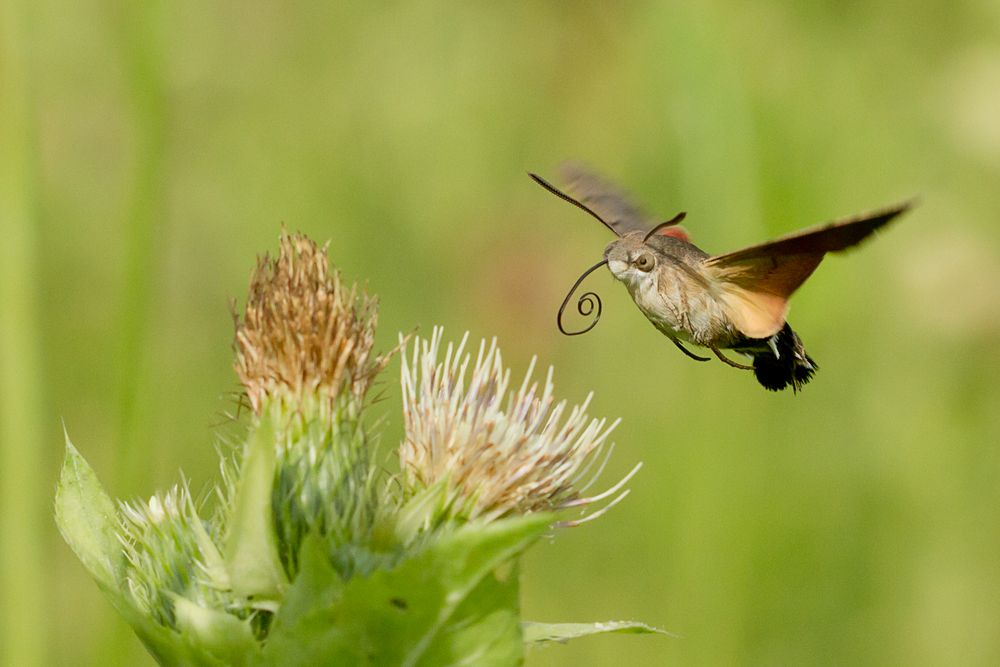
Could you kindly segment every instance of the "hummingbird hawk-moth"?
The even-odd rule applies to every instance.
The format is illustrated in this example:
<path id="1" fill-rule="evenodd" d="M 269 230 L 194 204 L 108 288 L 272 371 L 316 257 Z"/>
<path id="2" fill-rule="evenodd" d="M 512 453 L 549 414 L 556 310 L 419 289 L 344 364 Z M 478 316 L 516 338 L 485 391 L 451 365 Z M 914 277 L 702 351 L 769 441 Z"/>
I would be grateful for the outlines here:
<path id="1" fill-rule="evenodd" d="M 572 332 L 563 327 L 563 312 L 582 280 L 605 264 L 616 279 L 624 284 L 641 312 L 688 357 L 700 361 L 711 360 L 688 351 L 685 342 L 707 348 L 721 361 L 736 368 L 753 371 L 759 383 L 773 392 L 790 387 L 796 392 L 809 381 L 818 367 L 786 320 L 791 295 L 812 274 L 827 252 L 840 252 L 858 244 L 911 207 L 911 201 L 830 222 L 729 253 L 712 256 L 691 243 L 685 230 L 678 225 L 686 216 L 683 212 L 660 224 L 645 214 L 612 184 L 577 164 L 564 165 L 561 173 L 567 192 L 558 189 L 535 174 L 528 174 L 547 191 L 589 213 L 618 237 L 605 248 L 604 259 L 584 272 L 573 285 L 559 309 L 556 324 L 565 335 L 579 335 L 593 329 L 601 315 L 601 299 L 593 292 L 585 292 L 576 303 L 579 314 L 595 318 L 586 328 Z M 723 349 L 751 357 L 752 365 L 742 364 L 725 356 Z"/>

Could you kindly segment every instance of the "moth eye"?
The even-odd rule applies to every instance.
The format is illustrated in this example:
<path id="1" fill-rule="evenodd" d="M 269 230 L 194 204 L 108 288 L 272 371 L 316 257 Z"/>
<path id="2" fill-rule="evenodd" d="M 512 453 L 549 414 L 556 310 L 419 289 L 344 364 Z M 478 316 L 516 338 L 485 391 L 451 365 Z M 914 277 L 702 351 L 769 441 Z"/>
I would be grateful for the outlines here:
<path id="1" fill-rule="evenodd" d="M 635 264 L 638 269 L 644 272 L 649 272 L 653 267 L 654 261 L 652 255 L 645 253 L 636 258 Z"/>

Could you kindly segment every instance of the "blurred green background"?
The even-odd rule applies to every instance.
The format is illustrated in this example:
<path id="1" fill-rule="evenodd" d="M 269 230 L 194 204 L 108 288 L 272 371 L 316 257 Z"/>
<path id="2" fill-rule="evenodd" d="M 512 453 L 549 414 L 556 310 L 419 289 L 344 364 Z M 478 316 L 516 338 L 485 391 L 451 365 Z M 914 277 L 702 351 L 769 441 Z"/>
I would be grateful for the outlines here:
<path id="1" fill-rule="evenodd" d="M 215 434 L 235 402 L 227 299 L 242 298 L 256 253 L 275 250 L 281 223 L 331 243 L 331 256 L 349 279 L 366 280 L 383 301 L 380 347 L 394 345 L 397 332 L 443 324 L 449 336 L 497 336 L 516 375 L 534 354 L 556 366 L 557 393 L 576 401 L 595 389 L 594 414 L 624 417 L 607 481 L 643 460 L 630 497 L 602 519 L 535 547 L 524 567 L 524 614 L 535 620 L 639 619 L 667 628 L 679 637 L 608 637 L 532 651 L 528 665 L 689 664 L 1000 665 L 1000 2 L 573 2 L 469 3 L 68 2 L 7 0 L 0 10 L 0 487 L 0 660 L 9 665 L 143 665 L 151 662 L 55 531 L 50 509 L 65 427 L 115 496 L 136 497 L 173 483 L 181 467 L 197 490 L 215 478 Z M 706 251 L 726 251 L 816 222 L 919 195 L 922 205 L 861 252 L 829 258 L 793 301 L 792 321 L 822 369 L 802 394 L 768 394 L 740 371 L 687 360 L 648 324 L 606 272 L 587 282 L 605 297 L 605 319 L 591 334 L 570 340 L 556 332 L 554 311 L 577 273 L 597 260 L 609 236 L 597 223 L 529 182 L 527 169 L 550 175 L 563 158 L 580 158 L 624 183 L 658 216 L 686 210 L 691 235 Z M 397 443 L 401 434 L 395 363 L 386 376 L 384 444 Z"/>

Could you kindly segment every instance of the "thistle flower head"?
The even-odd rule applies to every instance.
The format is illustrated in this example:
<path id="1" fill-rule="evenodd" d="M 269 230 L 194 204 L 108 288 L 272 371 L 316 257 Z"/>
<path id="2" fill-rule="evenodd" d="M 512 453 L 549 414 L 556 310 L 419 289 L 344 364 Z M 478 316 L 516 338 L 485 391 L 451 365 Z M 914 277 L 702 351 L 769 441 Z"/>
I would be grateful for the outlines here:
<path id="1" fill-rule="evenodd" d="M 579 406 L 568 407 L 566 400 L 555 402 L 551 367 L 542 386 L 532 380 L 534 360 L 518 390 L 508 393 L 510 371 L 504 368 L 496 341 L 480 343 L 474 365 L 466 347 L 468 333 L 456 347 L 449 343 L 441 360 L 442 332 L 438 327 L 429 340 L 415 339 L 411 353 L 402 365 L 402 390 L 406 432 L 400 455 L 405 485 L 412 491 L 443 483 L 448 487 L 450 512 L 467 519 L 482 517 L 491 518 L 586 505 L 615 495 L 640 466 L 606 492 L 589 498 L 582 495 L 600 473 L 608 456 L 600 456 L 608 437 L 619 421 L 594 420 L 586 414 L 591 395 Z M 601 463 L 589 483 L 584 481 L 597 460 Z M 607 506 L 615 504 L 628 494 L 626 489 Z M 606 507 L 586 518 L 597 517 Z"/>
<path id="2" fill-rule="evenodd" d="M 175 626 L 174 603 L 180 597 L 205 607 L 221 606 L 228 583 L 225 567 L 214 538 L 198 514 L 187 485 L 182 483 L 145 501 L 121 502 L 119 506 L 121 518 L 118 535 L 125 559 L 123 575 L 124 587 L 134 604 L 164 625 Z"/>
<path id="3" fill-rule="evenodd" d="M 326 244 L 322 248 L 303 235 L 282 234 L 278 258 L 261 257 L 251 277 L 247 305 L 242 319 L 236 316 L 235 367 L 255 412 L 259 415 L 266 398 L 283 397 L 299 405 L 307 397 L 317 394 L 331 403 L 341 395 L 361 401 L 377 373 L 388 362 L 388 355 L 371 357 L 377 318 L 377 301 L 355 285 L 345 287 L 338 272 L 329 268 Z"/>

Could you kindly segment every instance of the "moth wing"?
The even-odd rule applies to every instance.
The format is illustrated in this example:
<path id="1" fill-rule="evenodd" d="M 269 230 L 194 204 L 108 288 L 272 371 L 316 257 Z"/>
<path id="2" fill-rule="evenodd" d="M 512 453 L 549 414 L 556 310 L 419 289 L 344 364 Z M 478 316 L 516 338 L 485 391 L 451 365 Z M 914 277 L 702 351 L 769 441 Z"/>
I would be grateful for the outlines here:
<path id="1" fill-rule="evenodd" d="M 831 222 L 733 252 L 708 258 L 703 267 L 716 282 L 728 316 L 743 334 L 752 338 L 763 338 L 774 334 L 784 325 L 790 296 L 813 272 L 827 252 L 839 252 L 857 245 L 893 219 L 910 208 L 911 202 Z"/>
<path id="2" fill-rule="evenodd" d="M 709 262 L 715 264 L 722 264 L 752 258 L 809 253 L 841 252 L 858 244 L 912 206 L 912 202 L 904 202 L 886 208 L 837 220 L 806 229 L 766 242 L 729 253 L 712 257 Z"/>
<path id="3" fill-rule="evenodd" d="M 804 253 L 793 255 L 782 255 L 746 258 L 724 263 L 712 263 L 715 257 L 707 259 L 704 267 L 718 290 L 718 294 L 729 318 L 744 335 L 751 338 L 766 338 L 778 332 L 784 325 L 789 306 L 788 301 L 791 295 L 813 272 L 822 260 L 824 253 Z"/>
<path id="4" fill-rule="evenodd" d="M 654 225 L 652 219 L 629 199 L 618 187 L 582 165 L 570 161 L 559 168 L 560 178 L 569 194 L 577 199 L 598 214 L 619 237 L 634 231 L 646 231 Z"/>

